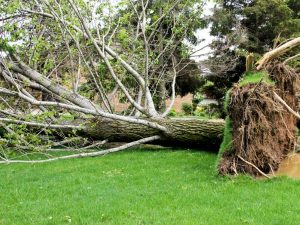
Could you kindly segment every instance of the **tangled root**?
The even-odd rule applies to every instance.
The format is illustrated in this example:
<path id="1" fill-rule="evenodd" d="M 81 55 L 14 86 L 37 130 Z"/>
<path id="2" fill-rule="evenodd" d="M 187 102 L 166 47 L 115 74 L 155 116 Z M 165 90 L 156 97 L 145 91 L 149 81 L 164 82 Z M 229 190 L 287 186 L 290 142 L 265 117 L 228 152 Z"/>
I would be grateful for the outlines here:
<path id="1" fill-rule="evenodd" d="M 246 173 L 252 175 L 258 175 L 262 173 L 269 173 L 277 170 L 280 163 L 286 156 L 290 152 L 294 150 L 296 139 L 296 118 L 285 109 L 274 97 L 274 92 L 281 96 L 292 109 L 296 110 L 296 103 L 295 90 L 297 75 L 294 71 L 281 64 L 274 64 L 267 67 L 271 78 L 275 81 L 276 87 L 265 83 L 249 84 L 242 87 L 235 86 L 232 90 L 231 95 L 230 102 L 228 107 L 229 117 L 232 122 L 232 136 L 233 138 L 230 151 L 224 152 L 218 166 L 219 173 L 224 175 L 229 174 Z"/>

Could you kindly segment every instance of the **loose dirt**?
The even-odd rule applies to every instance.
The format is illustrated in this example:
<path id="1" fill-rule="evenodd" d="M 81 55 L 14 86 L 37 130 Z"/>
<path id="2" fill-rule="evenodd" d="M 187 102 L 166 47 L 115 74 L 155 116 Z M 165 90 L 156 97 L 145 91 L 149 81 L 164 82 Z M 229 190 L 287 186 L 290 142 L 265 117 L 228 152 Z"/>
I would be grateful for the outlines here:
<path id="1" fill-rule="evenodd" d="M 277 172 L 274 174 L 277 176 L 287 176 L 291 178 L 293 178 L 300 179 L 300 153 L 292 153 L 286 158 L 282 161 Z"/>

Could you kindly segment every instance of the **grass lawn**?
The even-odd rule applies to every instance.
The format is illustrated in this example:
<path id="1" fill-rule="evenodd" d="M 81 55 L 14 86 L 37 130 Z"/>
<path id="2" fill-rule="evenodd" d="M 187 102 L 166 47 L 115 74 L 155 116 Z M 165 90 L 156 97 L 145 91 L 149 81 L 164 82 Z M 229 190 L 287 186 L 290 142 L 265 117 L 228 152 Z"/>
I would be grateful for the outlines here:
<path id="1" fill-rule="evenodd" d="M 277 178 L 270 180 L 254 180 L 248 177 L 239 177 L 234 179 L 215 177 L 214 170 L 216 155 L 211 153 L 182 150 L 147 150 L 131 150 L 96 158 L 77 159 L 32 165 L 26 164 L 0 165 L 0 225 L 77 224 L 93 225 L 98 224 L 156 224 L 176 225 L 189 224 L 193 225 L 204 224 L 260 224 L 276 224 L 280 225 L 293 224 L 300 224 L 300 182 L 286 178 Z"/>

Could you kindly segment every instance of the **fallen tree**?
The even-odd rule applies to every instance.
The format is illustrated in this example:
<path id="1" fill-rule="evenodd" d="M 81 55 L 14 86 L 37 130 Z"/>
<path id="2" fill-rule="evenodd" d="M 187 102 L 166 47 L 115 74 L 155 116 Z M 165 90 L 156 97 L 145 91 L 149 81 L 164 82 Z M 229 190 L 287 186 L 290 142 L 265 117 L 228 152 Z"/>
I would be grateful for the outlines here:
<path id="1" fill-rule="evenodd" d="M 7 38 L 12 40 L 0 42 L 0 67 L 1 83 L 0 94 L 2 107 L 0 120 L 3 148 L 9 148 L 26 154 L 29 149 L 41 149 L 46 151 L 63 143 L 85 151 L 87 138 L 91 146 L 95 146 L 95 141 L 116 141 L 129 142 L 115 149 L 101 150 L 93 154 L 83 153 L 41 161 L 45 162 L 61 159 L 95 156 L 117 151 L 140 144 L 154 141 L 162 145 L 195 147 L 202 149 L 209 146 L 213 150 L 220 142 L 224 125 L 223 120 L 200 120 L 195 118 L 183 119 L 169 119 L 168 115 L 174 105 L 177 76 L 187 65 L 182 65 L 178 54 L 183 46 L 183 41 L 188 34 L 184 32 L 179 34 L 177 27 L 182 25 L 181 16 L 194 5 L 192 0 L 179 0 L 166 5 L 159 13 L 159 18 L 152 18 L 150 1 L 130 1 L 129 7 L 133 13 L 132 17 L 136 22 L 128 23 L 125 31 L 122 23 L 106 13 L 110 6 L 104 4 L 99 6 L 93 1 L 84 2 L 75 0 L 57 1 L 38 0 L 33 3 L 20 0 L 20 4 L 6 7 L 13 9 L 3 12 L 0 20 L 7 25 Z M 165 91 L 161 90 L 166 82 L 170 87 L 171 105 L 164 109 L 157 101 L 157 96 L 164 98 Z M 116 95 L 131 106 L 122 112 L 116 111 L 112 99 Z M 23 161 L 13 161 L 5 151 L 0 152 L 2 163 Z M 77 119 L 67 122 L 59 117 L 67 113 Z M 14 36 L 10 24 L 22 31 L 22 35 Z M 156 31 L 167 33 L 160 35 L 161 40 L 157 41 Z M 13 47 L 9 44 L 17 39 L 20 44 Z M 172 29 L 162 29 L 166 22 Z M 88 79 L 85 85 L 81 85 L 83 79 Z M 193 23 L 190 19 L 184 23 Z M 184 24 L 185 28 L 193 25 Z M 127 35 L 128 40 L 121 39 Z M 184 4 L 178 8 L 179 2 Z M 32 28 L 31 24 L 39 24 Z"/>
<path id="2" fill-rule="evenodd" d="M 222 140 L 224 127 L 224 120 L 220 119 L 213 119 L 209 120 L 205 119 L 200 119 L 196 118 L 170 118 L 155 120 L 157 124 L 166 128 L 166 132 L 162 132 L 161 130 L 143 125 L 128 122 L 102 118 L 84 119 L 76 120 L 69 123 L 59 124 L 54 125 L 34 122 L 28 122 L 20 120 L 4 118 L 0 118 L 0 122 L 5 123 L 26 125 L 32 130 L 36 130 L 36 128 L 49 128 L 58 130 L 65 135 L 72 134 L 76 130 L 77 134 L 83 137 L 86 137 L 94 141 L 105 140 L 112 142 L 129 142 L 156 135 L 161 137 L 155 142 L 164 146 L 187 147 L 202 148 L 202 149 L 210 147 L 206 150 L 215 151 L 217 149 Z"/>
<path id="3" fill-rule="evenodd" d="M 141 138 L 145 138 L 151 136 L 159 135 L 160 139 L 156 143 L 166 146 L 174 146 L 181 147 L 179 146 L 192 147 L 215 152 L 222 140 L 224 125 L 224 121 L 220 119 L 218 120 L 208 120 L 193 118 L 175 118 L 173 119 L 160 119 L 155 122 L 166 128 L 166 132 L 163 132 L 157 129 L 146 127 L 148 126 L 121 121 L 102 119 L 94 119 L 94 121 L 86 125 L 82 132 L 86 136 L 98 140 L 120 141 L 125 142 L 135 141 Z"/>
<path id="4" fill-rule="evenodd" d="M 189 119 L 169 119 L 168 115 L 171 110 L 176 95 L 175 91 L 177 74 L 184 68 L 178 66 L 175 50 L 179 47 L 180 43 L 175 42 L 178 30 L 174 29 L 166 45 L 161 46 L 154 34 L 159 29 L 164 18 L 170 15 L 177 15 L 171 20 L 174 26 L 178 25 L 178 13 L 186 13 L 181 11 L 172 14 L 180 0 L 168 6 L 159 18 L 153 19 L 148 11 L 148 2 L 132 1 L 132 7 L 137 17 L 137 23 L 132 31 L 136 34 L 127 46 L 121 46 L 119 35 L 124 36 L 124 30 L 119 31 L 119 24 L 114 22 L 103 28 L 98 24 L 93 26 L 94 19 L 94 6 L 86 2 L 72 0 L 62 1 L 53 1 L 52 5 L 46 0 L 36 0 L 34 4 L 22 1 L 15 15 L 8 15 L 0 21 L 11 21 L 28 36 L 22 40 L 25 44 L 20 47 L 12 48 L 8 42 L 1 43 L 0 66 L 1 84 L 0 93 L 2 102 L 0 124 L 2 128 L 1 148 L 13 148 L 27 154 L 28 149 L 39 148 L 46 142 L 45 155 L 51 146 L 58 146 L 57 140 L 46 139 L 57 135 L 61 138 L 60 143 L 70 143 L 69 136 L 73 141 L 75 136 L 85 136 L 91 139 L 102 140 L 98 143 L 92 142 L 90 146 L 98 146 L 107 141 L 130 141 L 124 145 L 91 153 L 87 152 L 43 160 L 36 160 L 31 162 L 47 162 L 55 160 L 101 155 L 126 149 L 137 145 L 155 141 L 168 145 L 196 146 L 202 148 L 208 145 L 217 145 L 222 135 L 224 121 Z M 286 111 L 287 107 L 277 99 L 282 99 L 290 109 L 295 112 L 293 90 L 293 76 L 283 76 L 277 86 L 272 85 L 264 86 L 259 82 L 243 87 L 234 87 L 230 102 L 229 113 L 233 125 L 229 133 L 234 136 L 229 143 L 234 148 L 226 148 L 226 153 L 222 152 L 220 170 L 221 174 L 244 172 L 257 175 L 257 171 L 268 172 L 275 169 L 282 158 L 292 149 L 295 137 L 294 130 L 295 117 Z M 165 79 L 169 80 L 171 91 L 171 105 L 163 111 L 158 110 L 155 101 L 160 81 Z M 276 68 L 279 75 L 293 74 L 293 72 L 279 72 L 286 67 L 270 67 L 266 63 L 286 52 L 281 46 L 282 51 L 273 51 L 260 61 L 259 68 L 265 68 L 272 75 L 272 68 Z M 131 106 L 122 112 L 115 111 L 110 93 L 117 93 Z M 86 91 L 80 91 L 81 72 L 90 76 L 87 85 L 92 85 L 92 91 L 98 93 L 93 97 Z M 1 163 L 28 162 L 28 160 L 12 160 L 5 151 L 0 151 Z M 75 124 L 66 123 L 59 116 L 67 112 L 81 121 Z M 48 43 L 55 42 L 53 46 L 44 49 L 45 45 L 37 46 L 31 43 L 40 39 Z M 43 61 L 35 61 L 35 54 L 43 55 Z M 162 67 L 157 68 L 157 62 L 167 58 Z M 8 37 L 14 37 L 13 29 L 7 29 Z M 84 142 L 77 144 L 83 152 L 88 146 L 82 146 Z M 283 45 L 288 48 L 296 46 L 294 42 Z M 278 139 L 276 133 L 279 126 L 281 132 Z M 164 67 L 171 67 L 172 71 L 165 71 Z M 31 23 L 36 23 L 40 25 L 32 28 Z M 129 45 L 136 53 L 129 52 Z M 162 51 L 151 51 L 157 47 Z M 36 127 L 32 136 L 32 131 L 31 127 Z M 287 92 L 291 86 L 292 93 Z M 272 145 L 276 151 L 274 156 Z M 42 140 L 45 135 L 46 141 Z M 262 138 L 265 134 L 267 139 Z"/>

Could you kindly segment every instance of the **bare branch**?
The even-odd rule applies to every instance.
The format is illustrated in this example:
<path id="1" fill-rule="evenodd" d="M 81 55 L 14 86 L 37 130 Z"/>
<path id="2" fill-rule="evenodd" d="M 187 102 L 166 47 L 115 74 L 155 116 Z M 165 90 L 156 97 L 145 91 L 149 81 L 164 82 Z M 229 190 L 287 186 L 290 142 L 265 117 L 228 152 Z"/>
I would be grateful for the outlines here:
<path id="1" fill-rule="evenodd" d="M 290 57 L 283 62 L 283 64 L 287 64 L 288 62 L 297 58 L 298 57 L 300 57 L 300 53 L 295 55 L 291 57 Z"/>
<path id="2" fill-rule="evenodd" d="M 4 122 L 5 123 L 19 124 L 22 125 L 22 124 L 27 125 L 33 127 L 41 127 L 46 128 L 61 129 L 59 128 L 66 129 L 79 129 L 79 130 L 83 128 L 83 127 L 78 125 L 56 124 L 50 124 L 34 122 L 31 122 L 19 120 L 5 118 L 1 118 L 0 116 L 0 121 Z"/>
<path id="3" fill-rule="evenodd" d="M 257 70 L 259 70 L 263 68 L 263 66 L 271 60 L 287 52 L 293 48 L 299 45 L 300 45 L 300 37 L 293 39 L 282 45 L 265 54 L 264 55 L 256 64 L 257 64 Z"/>
<path id="4" fill-rule="evenodd" d="M 274 92 L 273 92 L 275 99 L 279 101 L 287 110 L 297 118 L 300 119 L 300 115 L 296 112 L 289 106 L 287 104 L 281 97 Z"/>
<path id="5" fill-rule="evenodd" d="M 121 151 L 137 145 L 142 144 L 160 139 L 160 136 L 153 136 L 147 138 L 141 139 L 137 141 L 131 142 L 124 145 L 118 147 L 105 150 L 103 150 L 95 152 L 82 153 L 64 156 L 53 158 L 42 160 L 34 160 L 30 161 L 22 160 L 10 160 L 0 161 L 0 164 L 20 163 L 43 163 L 55 161 L 60 160 L 70 159 L 75 158 L 94 157 L 104 155 L 115 152 Z"/>
<path id="6" fill-rule="evenodd" d="M 169 106 L 166 110 L 162 115 L 162 117 L 164 117 L 168 115 L 172 108 L 174 104 L 176 95 L 175 90 L 176 80 L 177 74 L 174 60 L 176 59 L 173 59 L 173 72 L 174 72 L 172 84 L 172 91 L 171 102 Z"/>

